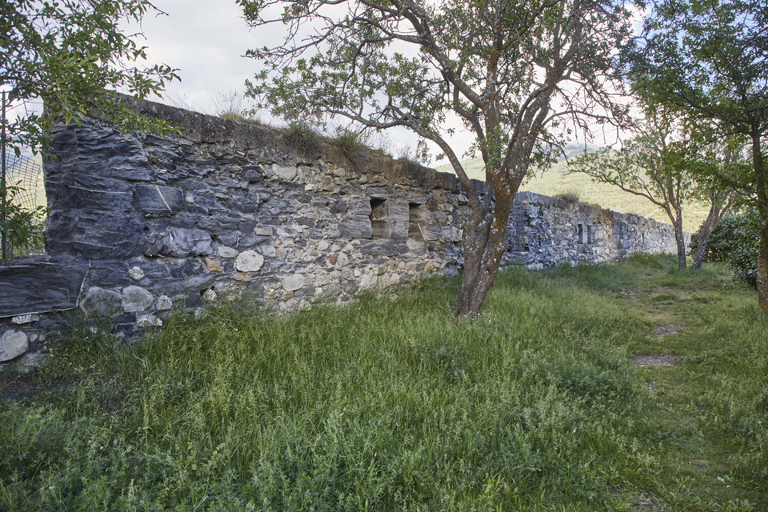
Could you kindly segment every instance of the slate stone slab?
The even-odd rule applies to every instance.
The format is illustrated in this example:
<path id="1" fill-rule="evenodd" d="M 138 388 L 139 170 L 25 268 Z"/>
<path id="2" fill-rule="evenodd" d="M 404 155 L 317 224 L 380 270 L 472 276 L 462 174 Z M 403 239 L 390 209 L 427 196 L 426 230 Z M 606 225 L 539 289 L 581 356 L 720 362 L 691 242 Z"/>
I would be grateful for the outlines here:
<path id="1" fill-rule="evenodd" d="M 157 215 L 172 215 L 179 211 L 185 204 L 185 196 L 183 192 L 180 188 L 164 186 L 143 184 L 136 184 L 135 189 L 136 203 L 139 209 L 145 213 Z"/>
<path id="2" fill-rule="evenodd" d="M 24 314 L 66 310 L 75 308 L 79 290 L 88 269 L 88 263 L 83 261 L 70 261 L 68 262 L 39 262 L 21 263 L 0 267 L 0 318 L 11 317 Z"/>

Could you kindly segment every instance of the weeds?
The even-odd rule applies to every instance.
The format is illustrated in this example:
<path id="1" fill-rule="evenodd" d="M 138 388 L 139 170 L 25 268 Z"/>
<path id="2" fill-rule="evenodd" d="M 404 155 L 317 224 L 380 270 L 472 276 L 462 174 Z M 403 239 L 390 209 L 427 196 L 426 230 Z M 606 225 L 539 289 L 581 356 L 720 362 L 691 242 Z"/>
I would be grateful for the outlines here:
<path id="1" fill-rule="evenodd" d="M 41 371 L 64 379 L 69 363 L 83 369 L 80 384 L 22 401 L 5 400 L 0 407 L 0 510 L 97 510 L 630 510 L 633 504 L 649 503 L 667 510 L 751 510 L 765 509 L 768 359 L 766 352 L 766 324 L 751 296 L 738 288 L 720 288 L 731 279 L 724 266 L 706 266 L 701 273 L 669 274 L 675 258 L 642 256 L 614 265 L 557 269 L 537 274 L 514 268 L 502 271 L 478 319 L 453 325 L 447 321 L 459 280 L 431 279 L 392 302 L 367 296 L 344 308 L 322 306 L 281 318 L 238 302 L 212 306 L 205 319 L 191 320 L 177 313 L 163 330 L 132 344 L 118 344 L 84 326 L 67 333 L 69 348 Z M 682 356 L 673 367 L 641 369 L 630 363 L 632 355 L 658 353 L 664 347 Z M 662 307 L 686 328 L 660 339 L 653 338 L 654 316 Z M 651 299 L 662 287 L 668 295 L 664 304 Z M 687 300 L 692 295 L 708 297 L 707 301 Z M 632 289 L 632 300 L 617 292 Z"/>
<path id="2" fill-rule="evenodd" d="M 321 147 L 322 136 L 309 125 L 305 122 L 295 121 L 291 121 L 283 130 L 286 139 L 292 147 L 306 154 L 313 154 L 318 152 Z"/>

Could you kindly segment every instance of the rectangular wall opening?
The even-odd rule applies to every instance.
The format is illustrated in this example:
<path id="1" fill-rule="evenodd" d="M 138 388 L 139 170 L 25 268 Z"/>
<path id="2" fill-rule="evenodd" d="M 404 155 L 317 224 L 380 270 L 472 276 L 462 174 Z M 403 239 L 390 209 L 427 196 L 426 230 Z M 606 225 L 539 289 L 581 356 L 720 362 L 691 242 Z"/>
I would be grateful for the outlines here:
<path id="1" fill-rule="evenodd" d="M 386 199 L 376 198 L 371 198 L 370 202 L 371 208 L 370 218 L 372 227 L 372 238 L 376 239 L 389 238 L 389 216 L 388 205 Z"/>
<path id="2" fill-rule="evenodd" d="M 584 244 L 585 242 L 584 231 L 584 227 L 582 224 L 578 224 L 578 243 L 580 244 Z"/>
<path id="3" fill-rule="evenodd" d="M 424 236 L 422 226 L 424 222 L 424 206 L 417 203 L 409 203 L 409 220 L 408 239 L 423 242 L 424 240 Z"/>

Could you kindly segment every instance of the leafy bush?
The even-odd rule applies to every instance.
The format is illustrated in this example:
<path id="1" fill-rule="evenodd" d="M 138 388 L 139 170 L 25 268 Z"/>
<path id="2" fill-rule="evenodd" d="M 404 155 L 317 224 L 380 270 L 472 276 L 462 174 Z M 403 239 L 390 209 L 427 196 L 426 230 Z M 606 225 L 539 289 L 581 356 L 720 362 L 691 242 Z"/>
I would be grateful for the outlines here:
<path id="1" fill-rule="evenodd" d="M 756 288 L 756 266 L 758 251 L 760 218 L 756 209 L 751 209 L 739 214 L 730 214 L 724 217 L 713 231 L 708 240 L 705 261 L 720 261 L 727 262 L 734 272 L 737 280 Z M 696 251 L 698 244 L 698 235 L 694 233 L 690 246 L 692 253 Z"/>

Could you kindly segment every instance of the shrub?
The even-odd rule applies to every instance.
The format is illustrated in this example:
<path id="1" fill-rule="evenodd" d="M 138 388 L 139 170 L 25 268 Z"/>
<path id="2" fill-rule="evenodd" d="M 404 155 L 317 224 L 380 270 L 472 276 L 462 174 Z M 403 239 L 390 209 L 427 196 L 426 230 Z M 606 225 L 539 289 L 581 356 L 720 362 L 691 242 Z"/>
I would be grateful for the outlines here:
<path id="1" fill-rule="evenodd" d="M 758 250 L 760 218 L 756 209 L 750 209 L 738 214 L 730 214 L 725 216 L 713 231 L 708 240 L 705 261 L 723 261 L 728 263 L 734 272 L 736 279 L 751 286 L 756 288 L 756 266 Z M 698 243 L 698 235 L 694 233 L 690 246 L 692 253 L 696 251 Z"/>

